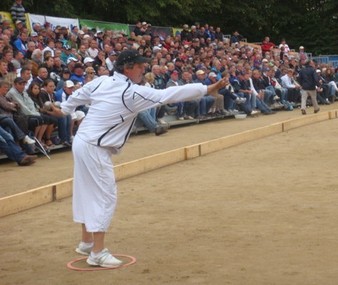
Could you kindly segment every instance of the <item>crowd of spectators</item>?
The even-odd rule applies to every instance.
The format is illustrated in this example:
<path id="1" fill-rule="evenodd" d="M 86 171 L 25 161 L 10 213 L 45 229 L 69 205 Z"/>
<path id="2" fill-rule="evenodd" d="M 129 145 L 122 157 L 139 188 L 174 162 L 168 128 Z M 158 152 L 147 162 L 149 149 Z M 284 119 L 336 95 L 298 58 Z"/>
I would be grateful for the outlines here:
<path id="1" fill-rule="evenodd" d="M 225 37 L 219 26 L 215 28 L 206 24 L 183 25 L 181 32 L 164 37 L 153 34 L 151 24 L 139 21 L 135 24 L 135 29 L 128 35 L 110 30 L 98 30 L 75 26 L 70 29 L 64 26 L 51 27 L 48 23 L 44 25 L 35 22 L 31 31 L 27 28 L 19 6 L 11 9 L 14 18 L 14 29 L 7 19 L 0 24 L 0 91 L 2 90 L 0 105 L 0 137 L 4 131 L 10 134 L 9 138 L 1 140 L 0 149 L 7 154 L 1 144 L 12 140 L 26 155 L 21 153 L 17 157 L 8 155 L 20 165 L 29 165 L 35 161 L 33 143 L 35 139 L 47 152 L 55 143 L 70 147 L 77 127 L 85 116 L 89 106 L 82 106 L 71 116 L 64 118 L 57 118 L 47 114 L 51 104 L 57 105 L 72 95 L 73 91 L 97 77 L 112 74 L 114 70 L 114 63 L 121 50 L 134 49 L 151 60 L 146 69 L 144 84 L 157 89 L 197 82 L 208 85 L 213 83 L 223 77 L 227 78 L 228 85 L 215 96 L 207 94 L 199 101 L 181 102 L 177 104 L 164 106 L 139 114 L 138 120 L 158 136 L 168 131 L 167 114 L 175 114 L 178 120 L 205 119 L 228 116 L 241 112 L 251 115 L 261 114 L 270 115 L 281 109 L 291 111 L 300 104 L 300 86 L 297 81 L 298 72 L 309 58 L 302 45 L 297 52 L 292 51 L 284 38 L 279 44 L 275 44 L 267 37 L 259 44 L 249 44 L 238 31 L 234 31 L 230 37 Z M 331 65 L 317 65 L 316 69 L 321 78 L 321 84 L 317 88 L 318 100 L 320 104 L 330 104 L 335 101 L 337 92 L 337 71 Z M 4 123 L 3 117 L 9 117 L 23 133 L 16 135 L 14 130 Z M 23 1 L 15 0 L 17 6 Z"/>

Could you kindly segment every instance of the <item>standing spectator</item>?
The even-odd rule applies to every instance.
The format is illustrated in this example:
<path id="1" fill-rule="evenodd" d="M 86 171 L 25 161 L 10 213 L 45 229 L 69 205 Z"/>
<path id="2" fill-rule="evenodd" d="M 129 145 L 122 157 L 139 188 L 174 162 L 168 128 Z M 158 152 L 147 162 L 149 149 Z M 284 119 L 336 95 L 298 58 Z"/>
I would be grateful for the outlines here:
<path id="1" fill-rule="evenodd" d="M 306 102 L 308 97 L 310 96 L 314 110 L 314 114 L 315 113 L 319 112 L 320 109 L 317 102 L 316 86 L 320 86 L 319 77 L 314 67 L 315 65 L 313 61 L 308 59 L 305 63 L 305 67 L 300 70 L 299 77 L 299 82 L 301 86 L 301 111 L 303 115 L 306 115 Z"/>
<path id="2" fill-rule="evenodd" d="M 10 10 L 11 16 L 14 23 L 18 22 L 16 21 L 21 21 L 24 25 L 26 20 L 25 16 L 25 12 L 26 12 L 24 7 L 22 4 L 23 1 L 21 0 L 15 0 L 15 1 L 11 7 Z"/>
<path id="3" fill-rule="evenodd" d="M 215 34 L 215 39 L 219 41 L 220 42 L 224 41 L 223 40 L 223 36 L 224 36 L 222 32 L 221 33 L 221 29 L 220 27 L 216 27 Z"/>
<path id="4" fill-rule="evenodd" d="M 234 44 L 239 43 L 243 38 L 244 37 L 240 34 L 239 33 L 237 30 L 235 30 L 232 35 L 230 39 L 230 43 L 231 45 Z"/>

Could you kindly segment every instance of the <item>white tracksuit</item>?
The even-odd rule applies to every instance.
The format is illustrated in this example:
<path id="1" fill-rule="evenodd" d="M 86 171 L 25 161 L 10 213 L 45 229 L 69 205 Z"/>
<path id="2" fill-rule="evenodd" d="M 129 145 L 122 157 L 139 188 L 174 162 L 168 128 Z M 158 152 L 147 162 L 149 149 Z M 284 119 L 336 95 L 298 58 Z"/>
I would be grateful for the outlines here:
<path id="1" fill-rule="evenodd" d="M 74 168 L 73 197 L 73 214 L 75 222 L 84 223 L 88 232 L 103 232 L 107 231 L 113 215 L 116 203 L 116 186 L 111 155 L 119 152 L 127 141 L 137 116 L 138 112 L 164 104 L 189 100 L 198 99 L 207 94 L 207 86 L 200 84 L 191 84 L 160 90 L 134 84 L 124 75 L 116 72 L 112 77 L 102 76 L 93 80 L 72 94 L 61 106 L 63 113 L 70 114 L 80 105 L 90 105 L 88 113 L 81 124 L 73 142 Z"/>

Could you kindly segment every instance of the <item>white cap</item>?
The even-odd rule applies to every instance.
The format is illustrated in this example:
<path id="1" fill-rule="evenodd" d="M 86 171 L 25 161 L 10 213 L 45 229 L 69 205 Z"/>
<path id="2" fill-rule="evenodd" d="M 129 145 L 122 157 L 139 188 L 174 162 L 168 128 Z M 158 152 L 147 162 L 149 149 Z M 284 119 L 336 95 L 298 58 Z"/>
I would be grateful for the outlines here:
<path id="1" fill-rule="evenodd" d="M 302 46 L 300 46 L 299 49 L 304 49 L 304 47 Z"/>
<path id="2" fill-rule="evenodd" d="M 69 57 L 67 60 L 67 64 L 68 64 L 73 61 L 74 62 L 78 62 L 78 59 L 74 57 Z"/>
<path id="3" fill-rule="evenodd" d="M 89 63 L 94 62 L 94 59 L 90 57 L 86 57 L 83 62 L 85 64 Z"/>
<path id="4" fill-rule="evenodd" d="M 212 77 L 216 78 L 217 76 L 215 72 L 210 72 L 208 76 L 211 77 Z"/>
<path id="5" fill-rule="evenodd" d="M 74 87 L 74 85 L 73 81 L 69 80 L 68 79 L 65 83 L 65 87 L 69 88 Z"/>

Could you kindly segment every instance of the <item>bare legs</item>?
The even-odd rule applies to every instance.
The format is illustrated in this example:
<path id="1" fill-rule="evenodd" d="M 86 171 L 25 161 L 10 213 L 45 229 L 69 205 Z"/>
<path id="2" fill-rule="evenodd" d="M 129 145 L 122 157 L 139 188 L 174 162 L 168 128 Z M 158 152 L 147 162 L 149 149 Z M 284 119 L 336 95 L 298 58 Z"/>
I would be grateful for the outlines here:
<path id="1" fill-rule="evenodd" d="M 94 244 L 92 250 L 95 253 L 97 253 L 103 250 L 104 248 L 104 244 L 105 232 L 96 232 L 92 233 L 87 231 L 86 228 L 84 224 L 82 224 L 82 241 L 86 243 L 90 243 L 93 242 Z"/>

